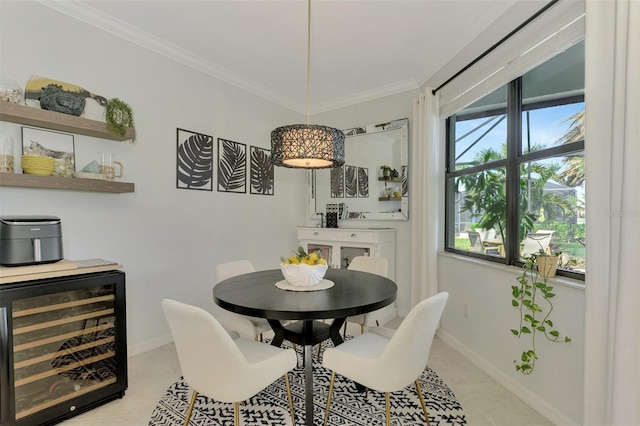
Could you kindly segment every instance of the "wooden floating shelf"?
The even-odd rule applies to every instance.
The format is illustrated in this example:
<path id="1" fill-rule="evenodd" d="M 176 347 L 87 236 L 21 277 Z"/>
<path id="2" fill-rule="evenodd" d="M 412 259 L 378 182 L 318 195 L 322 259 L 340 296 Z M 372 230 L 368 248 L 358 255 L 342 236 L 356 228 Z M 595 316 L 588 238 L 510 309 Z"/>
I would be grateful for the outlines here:
<path id="1" fill-rule="evenodd" d="M 105 122 L 103 122 L 47 110 L 31 107 L 8 102 L 0 102 L 0 120 L 19 124 L 44 128 L 58 131 L 83 135 L 116 141 L 121 141 L 132 140 L 135 136 L 135 128 L 128 128 L 126 134 L 122 137 L 109 131 Z"/>
<path id="2" fill-rule="evenodd" d="M 378 177 L 379 182 L 380 181 L 391 182 L 402 182 L 402 180 L 400 177 L 396 178 L 390 178 Z"/>
<path id="3" fill-rule="evenodd" d="M 398 201 L 402 200 L 402 197 L 379 197 L 378 200 L 381 201 Z"/>
<path id="4" fill-rule="evenodd" d="M 25 174 L 9 173 L 2 173 L 0 176 L 0 186 L 51 189 L 101 192 L 116 193 L 130 193 L 135 191 L 135 183 L 99 180 L 95 179 L 69 178 L 50 176 L 41 176 Z"/>

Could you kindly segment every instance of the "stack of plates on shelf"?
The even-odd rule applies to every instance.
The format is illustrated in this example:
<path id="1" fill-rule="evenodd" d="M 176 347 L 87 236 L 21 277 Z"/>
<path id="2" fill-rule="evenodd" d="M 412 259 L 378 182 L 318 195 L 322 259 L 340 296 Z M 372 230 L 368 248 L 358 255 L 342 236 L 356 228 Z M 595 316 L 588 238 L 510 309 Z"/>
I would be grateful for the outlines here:
<path id="1" fill-rule="evenodd" d="M 28 174 L 43 176 L 51 176 L 55 169 L 55 161 L 53 158 L 36 156 L 28 155 L 23 155 L 21 158 L 21 166 L 24 172 Z"/>

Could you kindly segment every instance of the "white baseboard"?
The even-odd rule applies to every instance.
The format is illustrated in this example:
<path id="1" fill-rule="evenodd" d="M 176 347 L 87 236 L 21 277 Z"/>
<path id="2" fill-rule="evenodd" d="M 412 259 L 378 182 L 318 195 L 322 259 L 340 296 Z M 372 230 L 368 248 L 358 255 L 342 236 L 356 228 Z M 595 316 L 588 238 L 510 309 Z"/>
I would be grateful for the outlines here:
<path id="1" fill-rule="evenodd" d="M 150 341 L 147 341 L 137 345 L 128 346 L 127 351 L 128 353 L 128 357 L 130 357 L 161 347 L 173 342 L 173 337 L 169 334 L 168 335 L 160 337 Z"/>
<path id="2" fill-rule="evenodd" d="M 526 402 L 534 409 L 549 420 L 555 425 L 559 425 L 566 426 L 579 424 L 536 395 L 501 371 L 488 361 L 446 332 L 439 328 L 436 334 L 442 340 L 499 383 L 511 392 Z"/>

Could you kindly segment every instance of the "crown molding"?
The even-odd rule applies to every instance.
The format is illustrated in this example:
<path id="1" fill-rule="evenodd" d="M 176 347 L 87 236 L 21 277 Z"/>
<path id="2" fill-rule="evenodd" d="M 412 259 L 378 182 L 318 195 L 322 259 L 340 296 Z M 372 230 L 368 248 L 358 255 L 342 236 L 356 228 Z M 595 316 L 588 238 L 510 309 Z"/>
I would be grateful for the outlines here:
<path id="1" fill-rule="evenodd" d="M 397 82 L 393 83 L 373 89 L 360 92 L 341 98 L 316 104 L 312 109 L 312 114 L 316 114 L 324 112 L 330 111 L 360 103 L 412 90 L 417 90 L 419 86 L 414 78 L 410 78 Z"/>
<path id="2" fill-rule="evenodd" d="M 299 104 L 283 97 L 271 90 L 249 79 L 243 77 L 225 68 L 204 59 L 166 41 L 96 9 L 85 2 L 78 0 L 70 0 L 62 2 L 47 0 L 34 0 L 39 4 L 118 37 L 198 71 L 296 112 L 306 115 L 306 105 Z M 406 80 L 314 105 L 311 110 L 313 114 L 332 110 L 418 88 L 415 78 Z"/>
<path id="3" fill-rule="evenodd" d="M 77 0 L 61 2 L 46 0 L 35 0 L 40 4 L 61 13 L 149 50 L 203 73 L 278 104 L 286 108 L 302 113 L 307 110 L 289 100 L 284 98 L 264 87 L 225 68 L 205 60 L 187 51 L 113 17 Z"/>

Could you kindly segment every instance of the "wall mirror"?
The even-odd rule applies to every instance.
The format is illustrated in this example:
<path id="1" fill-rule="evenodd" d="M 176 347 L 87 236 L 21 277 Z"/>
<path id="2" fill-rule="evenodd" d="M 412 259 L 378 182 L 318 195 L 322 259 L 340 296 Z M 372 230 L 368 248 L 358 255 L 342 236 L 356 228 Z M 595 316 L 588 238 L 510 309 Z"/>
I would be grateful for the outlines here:
<path id="1" fill-rule="evenodd" d="M 408 190 L 409 132 L 408 119 L 404 118 L 383 123 L 345 129 L 345 166 L 333 169 L 319 169 L 310 171 L 309 211 L 311 219 L 320 219 L 320 213 L 337 212 L 340 220 L 408 220 Z M 387 166 L 386 173 L 383 166 Z"/>

